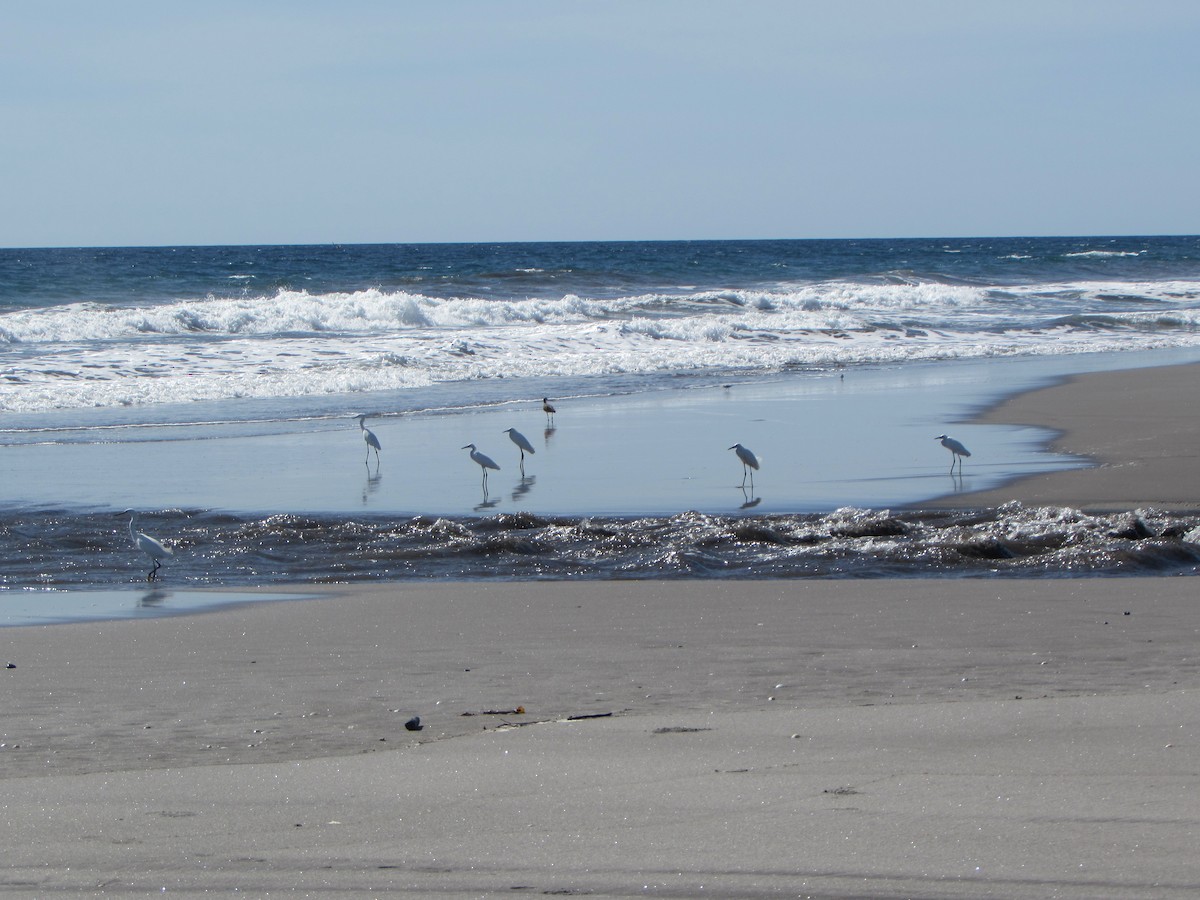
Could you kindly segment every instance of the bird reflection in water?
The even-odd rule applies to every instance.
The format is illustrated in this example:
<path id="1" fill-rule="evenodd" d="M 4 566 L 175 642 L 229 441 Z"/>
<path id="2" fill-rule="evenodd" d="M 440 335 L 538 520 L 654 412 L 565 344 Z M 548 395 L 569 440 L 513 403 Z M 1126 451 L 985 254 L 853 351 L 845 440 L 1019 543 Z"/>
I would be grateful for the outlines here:
<path id="1" fill-rule="evenodd" d="M 536 476 L 530 476 L 521 478 L 512 491 L 511 499 L 515 502 L 520 502 L 532 488 L 536 480 Z"/>
<path id="2" fill-rule="evenodd" d="M 170 592 L 159 588 L 152 588 L 140 597 L 137 602 L 138 608 L 156 608 L 161 606 L 170 595 Z"/>
<path id="3" fill-rule="evenodd" d="M 761 503 L 762 498 L 755 495 L 752 488 L 748 490 L 744 485 L 740 488 L 744 501 L 739 508 L 744 509 L 749 509 L 757 506 Z"/>
<path id="4" fill-rule="evenodd" d="M 958 472 L 953 471 L 949 474 L 951 475 L 954 493 L 960 493 L 965 492 L 964 478 L 960 469 Z"/>
<path id="5" fill-rule="evenodd" d="M 367 506 L 369 496 L 378 491 L 381 483 L 381 474 L 378 462 L 373 473 L 368 463 L 367 470 L 367 477 L 363 487 L 362 498 L 362 505 Z"/>

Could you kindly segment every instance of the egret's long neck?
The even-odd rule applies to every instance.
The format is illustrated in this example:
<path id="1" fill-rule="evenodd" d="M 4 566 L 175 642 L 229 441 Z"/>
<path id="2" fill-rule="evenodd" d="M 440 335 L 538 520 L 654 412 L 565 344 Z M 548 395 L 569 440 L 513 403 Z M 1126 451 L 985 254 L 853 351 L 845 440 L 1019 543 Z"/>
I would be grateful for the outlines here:
<path id="1" fill-rule="evenodd" d="M 135 525 L 136 515 L 132 515 L 129 524 L 129 531 L 131 538 L 136 541 L 136 534 Z"/>

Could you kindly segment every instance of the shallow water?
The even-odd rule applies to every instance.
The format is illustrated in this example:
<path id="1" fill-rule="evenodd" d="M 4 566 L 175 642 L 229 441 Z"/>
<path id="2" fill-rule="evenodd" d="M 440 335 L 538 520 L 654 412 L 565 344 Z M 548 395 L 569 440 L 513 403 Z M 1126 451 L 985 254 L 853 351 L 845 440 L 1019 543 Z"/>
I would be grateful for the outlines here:
<path id="1" fill-rule="evenodd" d="M 0 452 L 8 500 L 12 506 L 151 511 L 169 509 L 288 514 L 469 515 L 517 511 L 556 515 L 669 515 L 691 509 L 716 513 L 823 512 L 843 506 L 908 506 L 943 494 L 991 488 L 1026 473 L 1081 465 L 1081 461 L 1044 452 L 1049 433 L 1040 429 L 963 424 L 971 412 L 1014 389 L 1046 382 L 1076 358 L 1041 360 L 975 361 L 856 370 L 845 374 L 800 372 L 766 378 L 602 397 L 556 398 L 558 413 L 550 421 L 537 401 L 494 404 L 437 413 L 380 415 L 367 422 L 383 446 L 378 458 L 364 444 L 357 421 L 345 418 L 279 423 L 219 423 L 62 429 L 23 435 Z M 933 438 L 949 429 L 974 452 L 958 477 L 949 477 L 949 454 Z M 501 467 L 486 477 L 462 447 L 473 442 Z M 736 442 L 752 448 L 761 462 L 761 470 L 746 473 L 730 447 Z M 536 448 L 523 462 L 507 430 L 516 427 Z"/>
<path id="2" fill-rule="evenodd" d="M 139 587 L 80 590 L 61 589 L 17 590 L 0 591 L 0 627 L 11 626 L 58 624 L 75 622 L 146 618 L 191 614 L 251 603 L 302 599 L 313 596 L 293 593 L 182 590 L 152 585 Z"/>
<path id="3" fill-rule="evenodd" d="M 1195 519 L 1146 511 L 1139 515 L 1091 516 L 1065 509 L 1026 509 L 1018 505 L 964 512 L 895 512 L 952 492 L 991 488 L 1022 474 L 1084 464 L 1045 452 L 1042 429 L 956 424 L 950 429 L 974 451 L 959 476 L 948 473 L 949 456 L 933 435 L 1016 388 L 1043 384 L 1080 366 L 1055 359 L 968 362 L 822 375 L 564 402 L 549 428 L 539 403 L 380 419 L 381 460 L 369 455 L 354 421 L 311 430 L 242 434 L 240 425 L 142 429 L 96 438 L 4 447 L 0 458 L 10 494 L 23 498 L 0 513 L 0 587 L 92 587 L 144 582 L 150 563 L 133 547 L 124 508 L 140 510 L 138 527 L 175 548 L 160 574 L 163 587 L 233 587 L 426 578 L 604 578 L 965 576 L 1194 573 L 1197 565 Z M 483 490 L 480 470 L 460 447 L 472 438 L 502 463 Z M 518 451 L 502 430 L 518 420 L 536 446 L 521 475 Z M 763 461 L 751 484 L 730 447 L 735 440 L 751 446 Z M 1129 353 L 1105 362 L 1132 365 L 1139 357 Z"/>

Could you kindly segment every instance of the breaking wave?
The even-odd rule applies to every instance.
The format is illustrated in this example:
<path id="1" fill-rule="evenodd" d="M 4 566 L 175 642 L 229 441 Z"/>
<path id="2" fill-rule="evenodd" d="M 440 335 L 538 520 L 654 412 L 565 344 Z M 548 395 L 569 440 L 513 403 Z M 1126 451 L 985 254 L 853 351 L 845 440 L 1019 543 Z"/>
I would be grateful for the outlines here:
<path id="1" fill-rule="evenodd" d="M 675 373 L 770 373 L 794 367 L 816 368 L 910 361 L 1200 346 L 1200 282 L 1074 282 L 1016 286 L 984 286 L 894 274 L 880 279 L 593 297 L 571 294 L 526 298 L 450 297 L 377 289 L 315 294 L 290 289 L 259 297 L 219 297 L 127 306 L 82 301 L 0 314 L 0 410 L 29 413 L 55 409 L 104 408 L 248 398 L 291 398 L 336 393 L 364 393 L 502 378 L 542 378 Z"/>
<path id="2" fill-rule="evenodd" d="M 1096 516 L 1068 508 L 1026 507 L 1014 502 L 988 511 L 902 512 L 848 508 L 821 515 L 736 516 L 695 513 L 646 518 L 548 517 L 525 513 L 476 518 L 415 517 L 405 520 L 284 515 L 245 519 L 221 513 L 170 511 L 155 514 L 152 525 L 161 538 L 169 535 L 176 554 L 160 575 L 166 585 L 233 586 L 349 582 L 379 579 L 594 579 L 963 577 L 1194 574 L 1200 573 L 1200 517 L 1149 511 Z M 11 563 L 0 576 L 4 588 L 89 586 L 144 581 L 144 559 L 130 544 L 124 523 L 109 515 L 40 510 L 0 522 L 0 551 Z"/>

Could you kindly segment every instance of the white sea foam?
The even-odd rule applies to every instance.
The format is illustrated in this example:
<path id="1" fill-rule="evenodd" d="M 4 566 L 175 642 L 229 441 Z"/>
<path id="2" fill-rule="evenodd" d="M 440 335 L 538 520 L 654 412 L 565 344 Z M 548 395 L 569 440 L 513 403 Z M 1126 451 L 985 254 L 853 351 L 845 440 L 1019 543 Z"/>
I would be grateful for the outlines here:
<path id="1" fill-rule="evenodd" d="M 256 298 L 214 298 L 127 307 L 82 303 L 11 312 L 0 316 L 0 341 L 7 345 L 0 380 L 0 410 L 18 411 L 124 406 L 235 398 L 290 397 L 412 389 L 439 383 L 471 383 L 483 379 L 568 377 L 738 370 L 749 373 L 861 363 L 1200 346 L 1200 282 L 1078 282 L 1001 288 L 914 280 L 897 283 L 828 282 L 674 295 L 652 293 L 601 300 L 570 294 L 555 298 L 491 300 L 478 297 L 437 298 L 403 291 L 366 290 L 318 295 L 293 290 Z"/>

